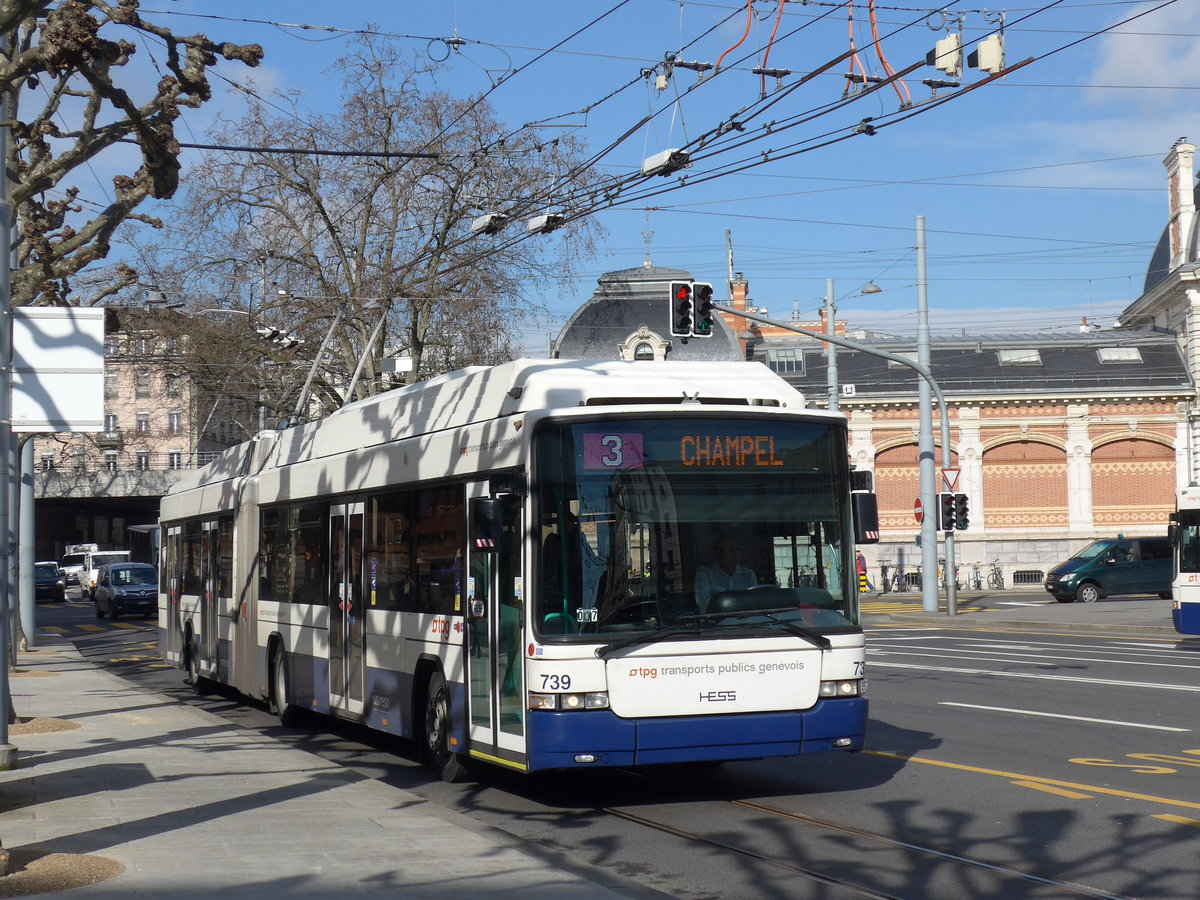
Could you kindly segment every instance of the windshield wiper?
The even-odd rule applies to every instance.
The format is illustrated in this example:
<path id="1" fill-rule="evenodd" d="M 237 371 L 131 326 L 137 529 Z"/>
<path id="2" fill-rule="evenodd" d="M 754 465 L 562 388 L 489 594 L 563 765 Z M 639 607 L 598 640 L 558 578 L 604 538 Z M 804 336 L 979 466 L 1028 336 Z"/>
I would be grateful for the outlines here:
<path id="1" fill-rule="evenodd" d="M 653 631 L 632 636 L 626 639 L 596 648 L 595 656 L 602 659 L 606 659 L 619 650 L 640 644 L 652 642 L 667 637 L 678 635 L 695 635 L 701 632 L 701 627 L 698 623 L 690 626 L 666 626 Z"/>
<path id="2" fill-rule="evenodd" d="M 819 648 L 825 650 L 831 649 L 832 645 L 828 639 L 819 633 L 787 620 L 777 618 L 778 613 L 792 612 L 796 611 L 794 607 L 780 607 L 761 610 L 746 610 L 735 612 L 712 615 L 705 615 L 701 618 L 740 619 L 761 617 L 781 626 L 794 635 L 806 639 Z"/>

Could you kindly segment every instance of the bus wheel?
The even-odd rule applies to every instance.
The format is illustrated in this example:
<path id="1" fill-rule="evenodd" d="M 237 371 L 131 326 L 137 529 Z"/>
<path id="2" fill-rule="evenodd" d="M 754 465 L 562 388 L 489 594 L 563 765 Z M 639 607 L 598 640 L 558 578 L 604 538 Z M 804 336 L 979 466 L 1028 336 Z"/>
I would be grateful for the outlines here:
<path id="1" fill-rule="evenodd" d="M 209 682 L 200 672 L 200 654 L 196 643 L 193 638 L 189 644 L 188 657 L 187 661 L 188 681 L 194 694 L 201 696 L 209 694 Z"/>
<path id="2" fill-rule="evenodd" d="M 298 712 L 295 706 L 291 704 L 286 669 L 286 658 L 283 649 L 278 649 L 274 657 L 274 676 L 271 695 L 271 712 L 278 717 L 281 725 L 285 727 L 290 727 L 297 723 Z"/>
<path id="3" fill-rule="evenodd" d="M 442 674 L 434 672 L 428 685 L 425 715 L 425 748 L 430 765 L 438 771 L 443 781 L 454 783 L 468 780 L 470 776 L 461 756 L 451 751 L 449 744 L 449 736 L 451 719 L 448 693 Z"/>
<path id="4" fill-rule="evenodd" d="M 1076 593 L 1076 598 L 1082 602 L 1087 603 L 1091 603 L 1096 602 L 1099 598 L 1099 594 L 1098 585 L 1089 582 L 1080 585 Z"/>

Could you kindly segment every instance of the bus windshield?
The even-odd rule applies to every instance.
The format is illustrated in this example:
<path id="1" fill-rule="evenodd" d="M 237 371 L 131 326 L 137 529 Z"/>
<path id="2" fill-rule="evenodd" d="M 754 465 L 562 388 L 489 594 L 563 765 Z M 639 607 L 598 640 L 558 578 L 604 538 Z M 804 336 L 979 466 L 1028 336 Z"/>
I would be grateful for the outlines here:
<path id="1" fill-rule="evenodd" d="M 533 565 L 535 626 L 543 636 L 595 640 L 597 635 L 655 630 L 666 626 L 759 628 L 781 617 L 808 628 L 853 628 L 859 624 L 857 593 L 853 584 L 853 534 L 848 501 L 848 468 L 844 430 L 832 424 L 743 417 L 697 417 L 684 419 L 632 418 L 571 424 L 544 422 L 535 440 L 536 558 Z"/>

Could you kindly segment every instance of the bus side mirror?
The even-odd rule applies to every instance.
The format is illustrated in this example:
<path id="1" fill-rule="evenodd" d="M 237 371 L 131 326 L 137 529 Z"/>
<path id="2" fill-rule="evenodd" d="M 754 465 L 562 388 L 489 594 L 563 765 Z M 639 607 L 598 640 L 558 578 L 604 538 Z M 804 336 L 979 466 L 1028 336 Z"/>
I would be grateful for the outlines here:
<path id="1" fill-rule="evenodd" d="M 879 544 L 879 522 L 876 493 L 864 491 L 853 491 L 851 495 L 855 537 L 855 544 Z"/>
<path id="2" fill-rule="evenodd" d="M 1179 526 L 1174 523 L 1168 525 L 1168 541 L 1171 547 L 1173 547 L 1178 543 Z"/>
<path id="3" fill-rule="evenodd" d="M 493 553 L 498 551 L 501 531 L 501 502 L 499 498 L 481 497 L 471 499 L 471 530 L 475 551 Z"/>

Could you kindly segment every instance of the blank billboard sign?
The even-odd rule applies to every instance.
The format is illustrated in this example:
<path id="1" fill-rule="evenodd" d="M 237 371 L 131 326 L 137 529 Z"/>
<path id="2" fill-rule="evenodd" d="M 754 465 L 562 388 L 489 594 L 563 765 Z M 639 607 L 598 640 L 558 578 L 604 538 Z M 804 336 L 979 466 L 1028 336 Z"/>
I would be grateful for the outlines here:
<path id="1" fill-rule="evenodd" d="M 103 430 L 104 402 L 104 309 L 69 307 L 16 307 L 12 309 L 13 325 L 12 428 L 13 432 L 98 432 Z"/>

